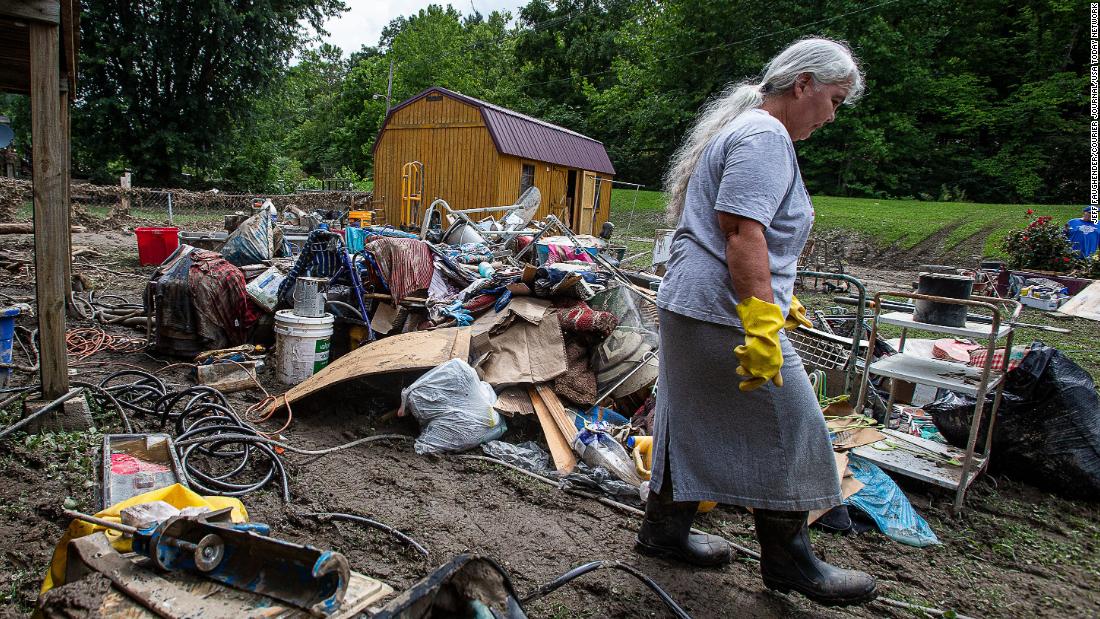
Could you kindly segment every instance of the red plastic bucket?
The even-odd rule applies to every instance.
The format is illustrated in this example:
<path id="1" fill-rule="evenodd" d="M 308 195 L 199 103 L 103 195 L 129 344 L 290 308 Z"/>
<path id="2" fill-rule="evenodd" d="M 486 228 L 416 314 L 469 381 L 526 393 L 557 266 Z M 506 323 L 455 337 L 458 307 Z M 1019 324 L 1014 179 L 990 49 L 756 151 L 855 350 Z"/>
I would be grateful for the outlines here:
<path id="1" fill-rule="evenodd" d="M 179 229 L 175 227 L 136 227 L 134 231 L 137 238 L 139 260 L 141 265 L 159 265 L 173 252 L 177 249 L 179 244 L 178 235 Z"/>

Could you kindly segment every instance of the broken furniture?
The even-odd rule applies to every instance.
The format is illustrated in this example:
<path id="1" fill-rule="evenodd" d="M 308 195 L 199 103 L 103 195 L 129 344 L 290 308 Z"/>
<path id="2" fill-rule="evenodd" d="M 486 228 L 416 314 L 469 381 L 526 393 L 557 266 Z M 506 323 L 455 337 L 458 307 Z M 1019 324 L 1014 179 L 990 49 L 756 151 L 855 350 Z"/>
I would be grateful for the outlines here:
<path id="1" fill-rule="evenodd" d="M 875 294 L 873 319 L 869 341 L 874 342 L 880 325 L 891 325 L 902 329 L 898 353 L 873 360 L 874 348 L 869 346 L 865 360 L 866 371 L 863 375 L 855 410 L 861 412 L 868 397 L 870 376 L 875 375 L 941 388 L 970 395 L 976 399 L 966 450 L 961 452 L 937 442 L 886 430 L 890 443 L 881 446 L 869 445 L 854 449 L 854 453 L 888 470 L 956 491 L 954 512 L 961 512 L 967 488 L 988 465 L 992 431 L 1002 394 L 1004 370 L 992 368 L 999 341 L 1004 341 L 1004 360 L 1010 356 L 1015 321 L 1023 307 L 1017 301 L 981 296 L 959 299 L 894 290 Z M 905 341 L 909 329 L 945 334 L 984 341 L 987 355 L 981 368 L 905 353 Z M 990 324 L 979 323 L 967 318 L 963 326 L 948 326 L 918 322 L 913 313 L 900 311 L 883 312 L 883 296 L 950 305 L 990 312 Z M 981 453 L 976 452 L 977 436 L 982 420 L 986 394 L 991 388 L 996 390 L 989 416 L 988 429 Z M 885 422 L 893 408 L 895 391 L 891 389 Z M 1007 321 L 1001 313 L 1011 310 Z"/>

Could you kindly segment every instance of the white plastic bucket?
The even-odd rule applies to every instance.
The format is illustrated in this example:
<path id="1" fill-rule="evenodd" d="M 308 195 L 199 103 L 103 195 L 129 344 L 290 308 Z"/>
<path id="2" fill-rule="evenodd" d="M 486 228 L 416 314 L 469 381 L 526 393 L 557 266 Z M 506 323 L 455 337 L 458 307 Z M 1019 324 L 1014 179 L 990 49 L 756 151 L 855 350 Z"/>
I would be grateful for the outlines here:
<path id="1" fill-rule="evenodd" d="M 333 332 L 333 315 L 327 313 L 320 317 L 309 317 L 297 316 L 290 310 L 281 310 L 276 313 L 274 330 L 277 337 L 276 370 L 277 379 L 283 384 L 296 385 L 328 365 L 329 359 L 330 338 Z"/>

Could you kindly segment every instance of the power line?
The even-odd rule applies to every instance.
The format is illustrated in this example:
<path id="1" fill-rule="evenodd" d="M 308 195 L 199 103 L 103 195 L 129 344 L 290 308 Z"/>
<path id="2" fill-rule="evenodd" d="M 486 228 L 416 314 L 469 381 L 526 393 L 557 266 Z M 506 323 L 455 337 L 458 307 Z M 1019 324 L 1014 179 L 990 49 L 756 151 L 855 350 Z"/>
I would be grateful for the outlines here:
<path id="1" fill-rule="evenodd" d="M 765 38 L 769 38 L 789 31 L 800 30 L 813 26 L 831 22 L 852 15 L 868 11 L 901 1 L 899 0 L 886 0 L 877 4 L 827 18 L 822 19 L 768 33 L 755 36 L 694 51 L 657 58 L 647 61 L 650 64 L 692 56 L 730 47 Z M 519 89 L 536 86 L 572 81 L 576 79 L 612 73 L 614 68 L 590 73 L 540 82 L 520 84 Z"/>

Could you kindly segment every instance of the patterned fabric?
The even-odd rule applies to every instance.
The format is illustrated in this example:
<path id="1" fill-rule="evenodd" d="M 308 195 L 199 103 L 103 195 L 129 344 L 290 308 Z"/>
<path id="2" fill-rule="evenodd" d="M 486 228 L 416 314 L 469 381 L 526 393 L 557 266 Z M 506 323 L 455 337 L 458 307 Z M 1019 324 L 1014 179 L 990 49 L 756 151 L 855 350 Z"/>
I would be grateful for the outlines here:
<path id="1" fill-rule="evenodd" d="M 559 262 L 577 261 L 580 262 L 594 262 L 593 257 L 584 248 L 562 245 L 548 244 L 548 256 L 545 265 L 550 265 Z"/>
<path id="2" fill-rule="evenodd" d="M 482 243 L 466 243 L 455 246 L 448 246 L 444 251 L 449 258 L 454 261 L 463 264 L 478 264 L 483 261 L 491 263 L 493 256 L 492 252 L 486 244 Z"/>
<path id="3" fill-rule="evenodd" d="M 413 292 L 429 288 L 434 270 L 433 255 L 427 243 L 417 239 L 386 237 L 377 237 L 368 240 L 364 248 L 372 254 L 389 288 L 395 303 L 399 303 Z"/>
<path id="4" fill-rule="evenodd" d="M 196 249 L 191 254 L 192 264 L 188 275 L 192 306 L 199 317 L 199 335 L 212 343 L 211 348 L 239 345 L 247 341 L 249 332 L 259 316 L 246 293 L 244 276 L 242 272 L 215 252 Z"/>
<path id="5" fill-rule="evenodd" d="M 607 337 L 619 324 L 618 318 L 612 313 L 592 309 L 588 304 L 580 300 L 573 300 L 569 301 L 560 301 L 554 305 L 561 308 L 559 312 L 559 318 L 563 331 L 567 332 L 588 333 L 596 334 L 602 339 Z"/>
<path id="6" fill-rule="evenodd" d="M 1008 370 L 1012 370 L 1019 366 L 1024 358 L 1030 350 L 1030 346 L 1014 346 L 1011 351 L 1008 366 Z M 987 357 L 987 350 L 984 348 L 970 352 L 970 360 L 969 365 L 983 368 Z M 1004 348 L 995 349 L 991 369 L 997 371 L 1004 371 Z"/>

